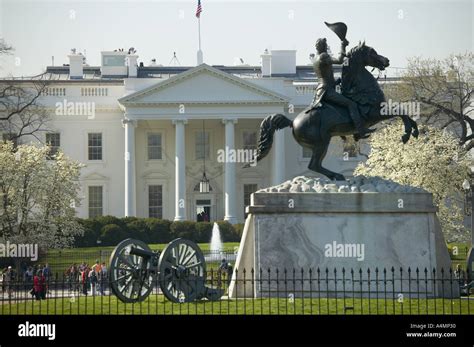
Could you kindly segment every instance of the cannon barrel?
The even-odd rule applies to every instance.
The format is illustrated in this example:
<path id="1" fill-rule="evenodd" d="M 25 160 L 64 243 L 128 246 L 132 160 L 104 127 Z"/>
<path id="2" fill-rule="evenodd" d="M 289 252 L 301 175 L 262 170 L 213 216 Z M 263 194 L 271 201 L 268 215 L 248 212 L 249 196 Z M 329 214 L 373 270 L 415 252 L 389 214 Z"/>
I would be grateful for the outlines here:
<path id="1" fill-rule="evenodd" d="M 149 259 L 147 258 L 151 258 L 157 255 L 156 253 L 150 250 L 146 250 L 135 247 L 131 247 L 130 252 L 130 254 L 139 256 Z"/>

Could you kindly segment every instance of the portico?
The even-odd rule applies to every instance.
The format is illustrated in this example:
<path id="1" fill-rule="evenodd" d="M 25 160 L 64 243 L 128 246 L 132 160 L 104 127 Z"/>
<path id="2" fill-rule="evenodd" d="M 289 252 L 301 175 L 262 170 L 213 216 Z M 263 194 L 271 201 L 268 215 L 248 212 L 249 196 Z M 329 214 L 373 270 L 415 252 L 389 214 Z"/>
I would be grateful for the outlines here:
<path id="1" fill-rule="evenodd" d="M 174 211 L 163 211 L 163 214 L 176 221 L 193 220 L 196 206 L 209 206 L 211 220 L 223 219 L 233 223 L 239 222 L 241 212 L 237 207 L 240 199 L 237 195 L 238 173 L 244 165 L 227 160 L 222 164 L 217 161 L 217 150 L 226 148 L 232 150 L 244 147 L 239 135 L 250 131 L 258 132 L 258 126 L 263 118 L 273 113 L 284 113 L 288 100 L 284 96 L 256 85 L 245 79 L 239 78 L 203 64 L 197 67 L 141 90 L 133 92 L 118 100 L 125 112 L 123 121 L 125 142 L 125 216 L 148 216 L 141 200 L 146 194 L 147 182 L 161 182 L 162 192 L 161 198 L 175 200 L 167 206 L 174 206 Z M 268 183 L 281 182 L 285 177 L 283 155 L 274 156 L 272 163 L 264 163 L 254 168 L 246 169 L 241 176 L 256 177 L 268 176 L 269 170 L 275 173 Z M 142 157 L 147 148 L 143 146 L 146 134 L 155 133 L 154 129 L 160 129 L 160 148 L 163 152 L 162 160 L 152 161 Z M 208 200 L 202 194 L 198 196 L 194 188 L 202 174 L 202 162 L 203 154 L 206 159 L 206 169 L 210 178 L 211 190 Z M 284 150 L 284 132 L 278 131 L 275 137 L 275 146 Z M 198 149 L 201 136 L 210 141 L 204 147 L 204 154 Z M 203 119 L 210 127 L 201 135 Z M 239 137 L 236 139 L 236 127 L 238 127 Z M 221 213 L 221 206 L 225 207 Z"/>

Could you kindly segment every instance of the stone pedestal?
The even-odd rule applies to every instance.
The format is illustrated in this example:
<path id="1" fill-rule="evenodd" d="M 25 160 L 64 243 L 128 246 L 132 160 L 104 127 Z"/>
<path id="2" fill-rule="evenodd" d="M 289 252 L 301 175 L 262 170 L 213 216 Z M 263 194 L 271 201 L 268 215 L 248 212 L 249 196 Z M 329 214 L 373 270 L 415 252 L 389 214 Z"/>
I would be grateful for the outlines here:
<path id="1" fill-rule="evenodd" d="M 357 177 L 351 181 L 333 182 L 304 177 L 297 177 L 278 186 L 264 189 L 253 194 L 235 267 L 234 279 L 229 292 L 231 298 L 252 297 L 303 296 L 322 297 L 349 296 L 398 298 L 403 297 L 451 297 L 459 295 L 459 289 L 450 270 L 451 262 L 432 200 L 431 194 L 421 189 L 403 186 L 376 178 Z"/>

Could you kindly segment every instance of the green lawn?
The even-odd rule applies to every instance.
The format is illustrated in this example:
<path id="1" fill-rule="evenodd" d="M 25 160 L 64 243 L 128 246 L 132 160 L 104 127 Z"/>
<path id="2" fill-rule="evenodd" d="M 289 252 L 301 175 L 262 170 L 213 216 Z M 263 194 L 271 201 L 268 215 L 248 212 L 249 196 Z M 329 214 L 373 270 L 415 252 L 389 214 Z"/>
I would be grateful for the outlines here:
<path id="1" fill-rule="evenodd" d="M 474 301 L 466 299 L 405 299 L 402 304 L 398 300 L 354 299 L 329 299 L 313 297 L 304 299 L 298 298 L 292 300 L 283 298 L 257 299 L 222 300 L 216 302 L 202 301 L 191 303 L 175 304 L 167 300 L 161 295 L 152 295 L 145 301 L 138 304 L 124 304 L 113 296 L 95 297 L 77 297 L 73 300 L 68 298 L 62 299 L 50 299 L 43 301 L 37 301 L 29 300 L 10 305 L 6 303 L 0 304 L 0 314 L 7 315 L 12 314 L 16 315 L 55 314 L 75 315 L 80 314 L 155 314 L 163 315 L 182 314 L 279 314 L 336 314 L 340 315 L 349 314 L 386 314 L 390 315 L 411 314 L 474 314 Z"/>
<path id="2" fill-rule="evenodd" d="M 111 246 L 104 247 L 95 247 L 75 248 L 59 250 L 49 250 L 46 257 L 42 257 L 38 260 L 38 264 L 43 264 L 47 263 L 49 264 L 53 274 L 58 273 L 60 277 L 63 272 L 74 263 L 78 264 L 85 262 L 90 265 L 94 264 L 96 260 L 108 264 L 110 255 L 115 247 Z M 236 242 L 224 243 L 224 252 L 235 252 L 240 244 Z M 149 247 L 153 250 L 161 250 L 168 244 L 150 244 Z M 201 243 L 197 245 L 205 252 L 208 251 L 210 247 L 210 243 Z"/>
<path id="3" fill-rule="evenodd" d="M 48 252 L 47 256 L 39 259 L 38 263 L 40 264 L 49 263 L 53 273 L 62 274 L 68 267 L 74 263 L 78 264 L 85 262 L 92 265 L 97 259 L 102 262 L 104 261 L 108 264 L 110 254 L 114 248 L 113 246 L 106 246 L 104 247 L 97 247 L 75 248 L 60 250 L 52 250 Z M 448 245 L 453 265 L 453 269 L 457 264 L 461 264 L 464 269 L 467 254 L 466 250 L 468 250 L 470 245 L 466 243 L 452 243 Z M 239 243 L 237 242 L 224 243 L 224 251 L 229 252 L 233 252 L 238 249 Z M 150 244 L 151 249 L 156 250 L 161 250 L 168 244 Z M 209 251 L 210 243 L 200 243 L 199 246 L 203 251 Z M 457 247 L 458 253 L 457 255 L 453 255 L 453 247 Z M 209 263 L 208 269 L 215 267 Z"/>
<path id="4" fill-rule="evenodd" d="M 386 299 L 350 299 L 318 298 L 316 292 L 314 298 L 298 298 L 291 300 L 285 298 L 224 300 L 216 302 L 200 301 L 195 303 L 173 304 L 161 295 L 152 295 L 144 302 L 137 304 L 124 304 L 113 296 L 83 297 L 50 299 L 43 301 L 24 300 L 17 303 L 0 302 L 0 314 L 167 314 L 306 314 L 438 314 L 469 314 L 474 313 L 474 302 L 466 298 L 456 299 L 406 299 L 401 303 L 396 300 Z M 41 259 L 41 263 L 49 262 L 54 272 L 62 273 L 70 264 L 85 262 L 91 264 L 97 259 L 108 263 L 108 258 L 114 247 L 92 247 L 49 251 L 46 259 Z M 467 244 L 448 244 L 454 267 L 458 263 L 465 267 L 465 261 Z M 240 244 L 236 243 L 224 243 L 224 250 L 228 252 L 234 252 Z M 155 250 L 162 250 L 167 244 L 153 244 L 149 246 Z M 209 250 L 209 243 L 198 244 L 203 251 Z M 458 255 L 452 254 L 453 245 L 458 247 Z M 208 269 L 214 269 L 218 264 L 208 264 Z"/>
<path id="5" fill-rule="evenodd" d="M 449 243 L 448 246 L 449 253 L 452 261 L 452 268 L 454 269 L 459 263 L 464 270 L 465 270 L 466 266 L 467 252 L 469 251 L 470 245 L 471 244 L 465 243 Z"/>

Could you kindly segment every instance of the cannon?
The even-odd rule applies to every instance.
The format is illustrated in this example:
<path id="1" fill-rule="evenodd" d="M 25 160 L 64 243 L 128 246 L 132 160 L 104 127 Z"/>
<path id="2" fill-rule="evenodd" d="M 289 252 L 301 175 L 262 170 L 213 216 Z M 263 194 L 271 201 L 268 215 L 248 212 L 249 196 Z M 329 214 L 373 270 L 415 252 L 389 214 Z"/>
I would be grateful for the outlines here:
<path id="1" fill-rule="evenodd" d="M 148 245 L 140 240 L 130 239 L 124 240 L 117 245 L 110 256 L 109 275 L 111 290 L 116 297 L 123 302 L 128 303 L 140 302 L 146 299 L 151 293 L 156 283 L 166 299 L 178 303 L 191 302 L 205 298 L 212 301 L 220 300 L 224 292 L 223 288 L 206 286 L 206 265 L 204 256 L 200 248 L 193 242 L 189 240 L 178 238 L 169 243 L 162 252 L 152 251 Z"/>

